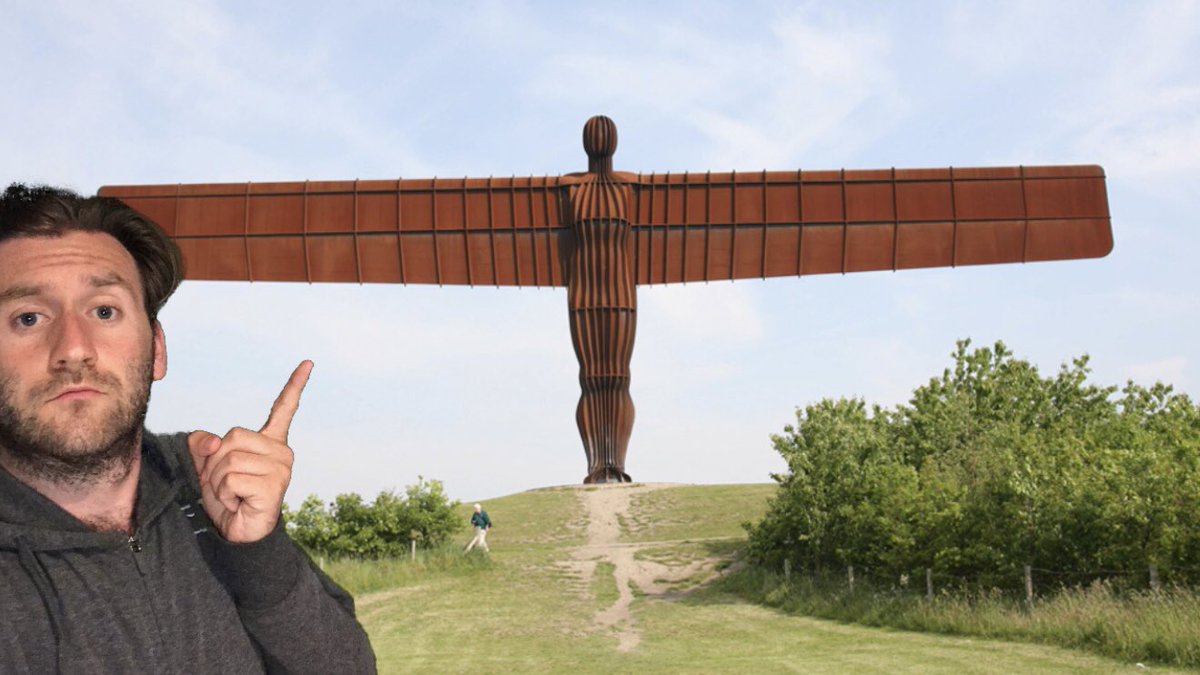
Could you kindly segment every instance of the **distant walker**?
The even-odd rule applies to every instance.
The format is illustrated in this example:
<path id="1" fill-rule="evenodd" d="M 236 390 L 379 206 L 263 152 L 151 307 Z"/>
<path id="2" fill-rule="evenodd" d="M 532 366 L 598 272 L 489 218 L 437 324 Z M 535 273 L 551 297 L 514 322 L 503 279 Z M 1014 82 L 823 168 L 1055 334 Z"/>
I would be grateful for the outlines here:
<path id="1" fill-rule="evenodd" d="M 491 521 L 487 513 L 482 508 L 481 504 L 476 503 L 470 521 L 474 529 L 474 537 L 465 548 L 464 553 L 470 552 L 476 545 L 480 546 L 484 552 L 490 552 L 486 540 L 487 533 L 492 525 Z"/>

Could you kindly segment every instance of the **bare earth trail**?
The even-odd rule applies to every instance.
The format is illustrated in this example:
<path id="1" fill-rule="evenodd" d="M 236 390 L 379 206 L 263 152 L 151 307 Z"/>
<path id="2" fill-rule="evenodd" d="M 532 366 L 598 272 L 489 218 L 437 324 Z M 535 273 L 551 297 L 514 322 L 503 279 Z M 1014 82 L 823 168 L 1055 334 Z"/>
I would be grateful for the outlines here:
<path id="1" fill-rule="evenodd" d="M 596 485 L 579 491 L 582 506 L 587 518 L 587 543 L 575 549 L 568 567 L 576 574 L 581 586 L 586 590 L 596 574 L 598 563 L 605 561 L 612 565 L 618 596 L 616 602 L 595 614 L 594 623 L 598 628 L 616 631 L 619 652 L 627 652 L 637 647 L 641 639 L 631 612 L 635 587 L 645 596 L 658 596 L 667 593 L 672 583 L 701 575 L 712 568 L 716 561 L 712 559 L 700 559 L 681 567 L 673 567 L 637 557 L 637 552 L 675 542 L 653 542 L 623 543 L 621 522 L 629 513 L 632 498 L 636 495 L 674 486 L 670 484 Z"/>

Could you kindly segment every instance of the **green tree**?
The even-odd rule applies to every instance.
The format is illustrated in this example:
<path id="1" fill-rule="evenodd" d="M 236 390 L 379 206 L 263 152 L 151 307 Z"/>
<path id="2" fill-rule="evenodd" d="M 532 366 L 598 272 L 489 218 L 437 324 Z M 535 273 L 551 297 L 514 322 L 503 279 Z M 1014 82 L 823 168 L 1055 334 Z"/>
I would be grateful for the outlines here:
<path id="1" fill-rule="evenodd" d="M 966 340 L 957 343 L 951 367 L 914 391 L 911 401 L 892 410 L 872 409 L 859 400 L 826 400 L 797 411 L 797 422 L 772 440 L 788 464 L 788 473 L 776 477 L 780 489 L 763 521 L 749 527 L 753 557 L 775 566 L 783 559 L 814 568 L 856 564 L 893 577 L 925 567 L 987 585 L 1019 584 L 1019 570 L 1027 564 L 1060 571 L 1065 582 L 1088 580 L 1098 570 L 1144 570 L 1149 563 L 1173 570 L 1178 579 L 1200 564 L 1200 408 L 1165 384 L 1147 388 L 1130 383 L 1122 390 L 1088 384 L 1088 358 L 1083 356 L 1063 365 L 1054 377 L 1042 377 L 1033 365 L 1016 357 L 1003 343 L 972 350 Z"/>
<path id="2" fill-rule="evenodd" d="M 437 480 L 426 481 L 423 477 L 419 477 L 418 483 L 406 488 L 406 501 L 411 515 L 410 532 L 417 532 L 419 545 L 433 548 L 444 544 L 451 535 L 462 527 L 461 519 L 456 512 L 459 502 L 450 500 L 445 493 L 443 484 Z"/>
<path id="3" fill-rule="evenodd" d="M 848 563 L 895 564 L 910 555 L 913 538 L 906 524 L 911 520 L 916 473 L 895 458 L 885 439 L 887 419 L 878 409 L 870 416 L 862 400 L 826 400 L 797 412 L 798 425 L 785 427 L 785 433 L 771 437 L 776 448 L 788 463 L 788 474 L 772 476 L 781 486 L 764 521 L 750 528 L 752 552 L 761 559 L 777 563 L 784 558 L 813 569 Z"/>
<path id="4" fill-rule="evenodd" d="M 297 512 L 290 512 L 285 503 L 283 517 L 289 533 L 295 541 L 307 550 L 314 552 L 329 552 L 338 536 L 336 519 L 325 509 L 324 504 L 317 495 L 310 495 L 305 499 Z"/>

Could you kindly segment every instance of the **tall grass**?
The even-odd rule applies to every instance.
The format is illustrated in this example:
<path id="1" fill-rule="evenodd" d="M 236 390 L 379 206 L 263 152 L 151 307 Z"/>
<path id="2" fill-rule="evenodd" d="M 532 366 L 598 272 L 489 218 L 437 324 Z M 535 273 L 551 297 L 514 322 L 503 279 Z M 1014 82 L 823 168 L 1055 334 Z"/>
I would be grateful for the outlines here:
<path id="1" fill-rule="evenodd" d="M 386 589 L 411 585 L 436 575 L 456 575 L 473 574 L 491 568 L 492 562 L 488 555 L 478 551 L 465 555 L 459 546 L 452 544 L 433 549 L 418 550 L 415 560 L 407 556 L 396 558 L 368 559 L 343 558 L 334 560 L 314 558 L 318 565 L 335 581 L 353 595 L 357 595 Z"/>
<path id="2" fill-rule="evenodd" d="M 979 593 L 943 592 L 930 600 L 915 593 L 873 589 L 861 582 L 850 593 L 844 579 L 798 576 L 789 583 L 780 575 L 755 567 L 745 567 L 722 578 L 716 588 L 787 612 L 862 624 L 911 630 L 1043 643 L 1084 650 L 1132 662 L 1150 661 L 1192 668 L 1200 668 L 1200 591 L 1174 586 L 1158 591 L 1117 592 L 1109 583 L 1098 582 L 1089 586 L 1064 589 L 1027 606 L 1023 599 L 997 591 Z"/>

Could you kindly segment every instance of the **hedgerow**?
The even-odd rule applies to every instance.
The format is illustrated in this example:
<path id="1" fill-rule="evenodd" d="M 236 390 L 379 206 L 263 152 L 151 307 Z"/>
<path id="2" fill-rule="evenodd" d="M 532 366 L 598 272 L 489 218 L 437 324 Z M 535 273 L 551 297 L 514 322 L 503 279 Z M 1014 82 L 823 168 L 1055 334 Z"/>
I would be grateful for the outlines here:
<path id="1" fill-rule="evenodd" d="M 312 555 L 333 558 L 386 558 L 409 554 L 411 543 L 416 542 L 418 548 L 430 549 L 442 546 L 448 538 L 462 527 L 462 519 L 455 511 L 460 502 L 448 499 L 441 482 L 421 477 L 416 485 L 408 486 L 402 496 L 390 490 L 381 492 L 372 503 L 367 503 L 356 493 L 339 494 L 328 506 L 315 494 L 306 498 L 297 511 L 283 510 L 287 529 L 292 538 Z"/>

